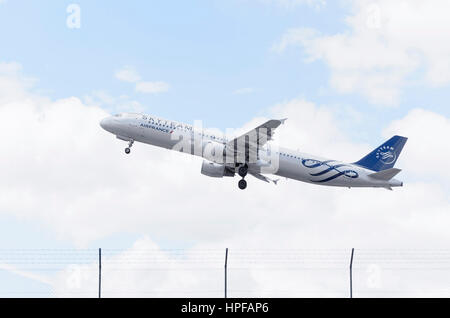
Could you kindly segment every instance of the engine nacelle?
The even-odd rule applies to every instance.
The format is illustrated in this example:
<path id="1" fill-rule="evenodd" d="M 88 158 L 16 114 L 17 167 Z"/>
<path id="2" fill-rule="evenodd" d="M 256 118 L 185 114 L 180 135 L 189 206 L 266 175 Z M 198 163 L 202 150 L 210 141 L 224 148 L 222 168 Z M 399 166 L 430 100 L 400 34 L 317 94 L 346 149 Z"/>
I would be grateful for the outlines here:
<path id="1" fill-rule="evenodd" d="M 234 173 L 231 171 L 224 165 L 217 164 L 212 162 L 204 161 L 203 161 L 201 169 L 201 173 L 204 175 L 211 177 L 217 178 L 221 178 L 225 176 L 234 176 Z"/>
<path id="2" fill-rule="evenodd" d="M 203 158 L 216 163 L 221 163 L 219 164 L 225 163 L 226 157 L 225 145 L 221 143 L 211 141 L 207 141 L 203 144 L 202 148 L 203 152 L 202 154 Z"/>

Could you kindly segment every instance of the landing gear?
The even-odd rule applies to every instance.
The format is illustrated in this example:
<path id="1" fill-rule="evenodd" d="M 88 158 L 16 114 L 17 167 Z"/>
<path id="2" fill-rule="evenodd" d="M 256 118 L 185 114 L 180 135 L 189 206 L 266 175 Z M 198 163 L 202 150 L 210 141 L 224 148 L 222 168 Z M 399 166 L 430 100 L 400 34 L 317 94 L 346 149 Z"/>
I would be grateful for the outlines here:
<path id="1" fill-rule="evenodd" d="M 134 140 L 130 140 L 128 144 L 128 146 L 129 147 L 125 148 L 125 153 L 128 154 L 131 152 L 131 149 L 130 149 L 132 146 L 134 142 Z"/>
<path id="2" fill-rule="evenodd" d="M 239 167 L 238 169 L 238 173 L 242 178 L 238 183 L 238 185 L 239 189 L 243 190 L 246 189 L 247 185 L 247 183 L 244 179 L 248 172 L 248 166 L 247 164 L 243 164 L 245 165 Z"/>
<path id="3" fill-rule="evenodd" d="M 245 177 L 247 174 L 248 170 L 248 166 L 246 165 L 239 167 L 238 172 L 238 173 L 242 178 L 246 178 Z"/>
<path id="4" fill-rule="evenodd" d="M 245 179 L 241 179 L 238 183 L 239 189 L 243 190 L 246 189 L 247 185 L 247 183 Z"/>

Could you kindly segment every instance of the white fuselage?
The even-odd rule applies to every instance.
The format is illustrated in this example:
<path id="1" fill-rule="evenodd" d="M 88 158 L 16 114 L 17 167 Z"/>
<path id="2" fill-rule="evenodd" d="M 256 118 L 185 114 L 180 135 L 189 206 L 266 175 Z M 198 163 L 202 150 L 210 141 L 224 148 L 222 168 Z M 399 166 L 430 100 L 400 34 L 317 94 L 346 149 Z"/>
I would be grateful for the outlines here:
<path id="1" fill-rule="evenodd" d="M 273 161 L 273 157 L 277 155 L 277 170 L 272 172 L 272 174 L 313 184 L 342 187 L 372 187 L 389 188 L 402 186 L 403 183 L 395 179 L 387 180 L 379 180 L 370 176 L 375 172 L 353 164 L 330 160 L 280 147 L 274 151 L 268 146 L 260 149 L 258 153 L 262 162 Z M 121 114 L 103 119 L 100 125 L 107 131 L 115 135 L 120 139 L 128 141 L 136 141 L 168 149 L 174 149 L 180 142 L 180 138 L 186 140 L 201 139 L 202 149 L 206 143 L 216 143 L 224 146 L 228 141 L 224 136 L 206 132 L 202 130 L 197 130 L 189 125 L 142 114 Z M 258 164 L 249 164 L 249 172 L 264 173 L 264 169 Z M 201 151 L 197 153 L 188 151 L 189 153 L 200 156 L 211 161 L 215 160 L 207 155 Z"/>

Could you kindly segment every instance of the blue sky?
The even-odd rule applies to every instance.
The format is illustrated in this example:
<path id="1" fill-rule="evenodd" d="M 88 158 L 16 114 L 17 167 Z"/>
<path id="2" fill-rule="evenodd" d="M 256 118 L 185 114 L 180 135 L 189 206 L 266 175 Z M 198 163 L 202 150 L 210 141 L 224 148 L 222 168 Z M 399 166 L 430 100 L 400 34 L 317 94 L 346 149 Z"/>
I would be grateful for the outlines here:
<path id="1" fill-rule="evenodd" d="M 20 60 L 27 73 L 39 78 L 39 88 L 50 91 L 52 97 L 82 96 L 96 90 L 105 90 L 115 96 L 132 93 L 132 87 L 116 80 L 112 74 L 124 65 L 134 65 L 145 78 L 169 81 L 173 89 L 168 94 L 156 96 L 135 96 L 145 107 L 147 111 L 171 118 L 188 121 L 203 117 L 210 125 L 225 128 L 232 121 L 239 125 L 264 109 L 281 100 L 314 91 L 323 84 L 320 74 L 324 72 L 324 68 L 298 64 L 298 54 L 291 54 L 288 59 L 270 53 L 272 42 L 288 27 L 294 25 L 300 20 L 310 25 L 321 25 L 310 15 L 319 16 L 318 12 L 300 7 L 293 13 L 277 7 L 272 15 L 274 7 L 219 1 L 202 1 L 190 2 L 168 1 L 133 2 L 126 5 L 119 2 L 79 2 L 82 12 L 82 27 L 73 31 L 65 26 L 65 7 L 71 2 L 52 2 L 27 4 L 27 11 L 20 1 L 5 3 L 1 15 L 2 23 L 15 26 L 14 32 L 2 27 L 2 38 L 8 40 L 1 53 L 6 60 Z M 249 96 L 236 96 L 231 93 L 242 87 L 253 87 L 258 92 Z M 237 111 L 243 109 L 245 113 L 236 117 Z"/>
<path id="2" fill-rule="evenodd" d="M 328 130 L 323 125 L 334 125 L 354 142 L 375 147 L 383 141 L 385 131 L 394 121 L 406 119 L 413 109 L 420 109 L 448 119 L 450 112 L 448 105 L 450 80 L 439 80 L 441 75 L 445 76 L 445 64 L 436 71 L 432 66 L 450 51 L 443 43 L 449 36 L 445 32 L 436 38 L 435 50 L 430 50 L 426 35 L 424 41 L 408 39 L 397 45 L 395 34 L 390 28 L 380 28 L 374 37 L 357 22 L 349 22 L 348 18 L 365 12 L 353 1 L 242 0 L 180 1 L 77 1 L 81 11 L 81 28 L 70 29 L 66 26 L 68 1 L 42 1 L 0 0 L 0 63 L 19 63 L 22 67 L 21 76 L 37 80 L 29 91 L 54 101 L 74 97 L 86 103 L 100 92 L 111 98 L 111 102 L 96 105 L 109 112 L 123 111 L 127 103 L 138 103 L 144 112 L 188 123 L 201 119 L 204 125 L 221 129 L 240 127 L 258 116 L 270 117 L 273 106 L 297 99 L 309 101 L 333 114 L 333 122 L 317 122 L 313 129 Z M 1 214 L 0 248 L 69 248 L 77 246 L 76 242 L 41 220 L 10 212 Z M 88 248 L 106 247 L 127 248 L 142 236 L 143 230 L 134 231 L 127 228 L 88 241 Z M 133 69 L 143 81 L 168 83 L 168 91 L 156 93 L 140 92 L 135 89 L 136 83 L 119 80 L 115 74 L 127 67 Z M 150 229 L 147 234 L 162 247 L 188 247 L 196 243 L 194 237 L 178 240 Z M 349 53 L 349 59 L 363 60 L 358 68 L 339 62 L 340 51 Z M 425 175 L 419 173 L 405 176 L 410 180 L 428 182 L 440 173 Z M 383 0 L 377 0 L 385 16 L 393 18 L 396 11 Z M 396 125 L 401 128 L 413 126 L 420 114 Z M 438 130 L 421 144 L 444 136 Z M 415 125 L 417 129 L 432 130 L 433 125 L 426 122 L 423 127 Z M 300 35 L 306 30 L 313 30 L 310 36 Z M 277 50 L 284 38 L 287 46 Z M 363 59 L 373 51 L 374 59 Z M 394 95 L 394 102 L 383 103 Z M 356 50 L 346 51 L 347 45 Z M 347 80 L 353 84 L 345 87 Z M 369 42 L 360 42 L 367 37 Z"/>
<path id="3" fill-rule="evenodd" d="M 326 35 L 349 30 L 343 19 L 349 12 L 349 6 L 339 2 L 328 3 L 319 9 L 305 5 L 286 7 L 272 3 L 233 0 L 229 1 L 149 1 L 144 3 L 135 1 L 126 4 L 119 2 L 81 1 L 81 29 L 70 29 L 66 27 L 68 1 L 46 1 L 40 2 L 8 1 L 2 4 L 0 18 L 4 26 L 0 31 L 2 41 L 2 59 L 6 61 L 20 61 L 25 73 L 40 80 L 35 88 L 46 92 L 53 98 L 88 95 L 93 91 L 102 90 L 113 96 L 130 95 L 144 106 L 146 111 L 162 116 L 187 121 L 202 118 L 208 125 L 221 128 L 241 125 L 255 115 L 262 114 L 269 107 L 279 102 L 297 97 L 303 97 L 318 104 L 350 106 L 367 116 L 364 125 L 349 128 L 356 131 L 367 127 L 367 122 L 375 123 L 369 126 L 375 130 L 386 121 L 403 116 L 413 107 L 425 107 L 449 115 L 445 102 L 448 96 L 448 89 L 408 86 L 399 105 L 393 108 L 372 105 L 356 94 L 340 94 L 329 88 L 329 69 L 320 61 L 305 64 L 303 52 L 297 48 L 278 54 L 270 49 L 287 29 L 301 27 L 313 28 Z M 172 86 L 168 94 L 148 95 L 134 93 L 132 86 L 114 79 L 114 72 L 125 65 L 133 65 L 145 79 L 166 81 Z M 253 88 L 252 94 L 232 94 L 240 88 Z"/>

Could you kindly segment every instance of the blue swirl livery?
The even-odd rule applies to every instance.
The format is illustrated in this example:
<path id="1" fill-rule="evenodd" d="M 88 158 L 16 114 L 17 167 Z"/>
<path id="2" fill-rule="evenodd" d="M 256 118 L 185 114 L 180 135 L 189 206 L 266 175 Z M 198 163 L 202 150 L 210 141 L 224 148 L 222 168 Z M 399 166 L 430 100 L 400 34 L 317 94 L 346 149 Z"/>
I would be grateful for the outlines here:
<path id="1" fill-rule="evenodd" d="M 309 180 L 312 182 L 321 183 L 325 183 L 333 180 L 343 176 L 354 179 L 359 178 L 359 174 L 355 171 L 350 169 L 343 170 L 344 167 L 350 167 L 346 164 L 340 164 L 332 165 L 331 163 L 336 161 L 334 160 L 322 161 L 311 159 L 303 159 L 302 162 L 303 166 L 307 168 L 313 169 L 321 167 L 325 168 L 321 171 L 316 173 L 310 173 L 310 175 L 314 177 L 325 176 L 326 174 L 333 173 L 332 175 L 320 180 Z"/>

